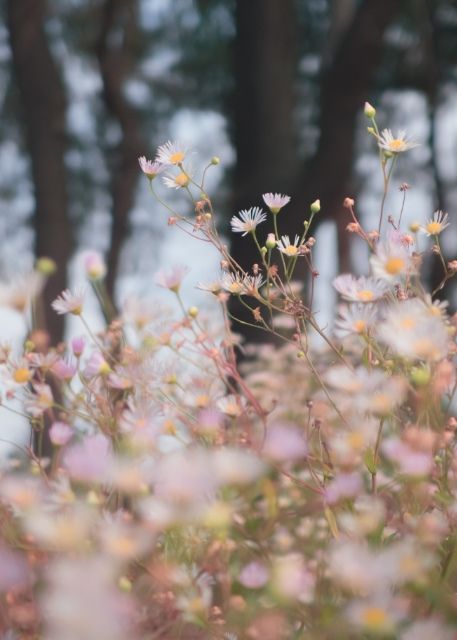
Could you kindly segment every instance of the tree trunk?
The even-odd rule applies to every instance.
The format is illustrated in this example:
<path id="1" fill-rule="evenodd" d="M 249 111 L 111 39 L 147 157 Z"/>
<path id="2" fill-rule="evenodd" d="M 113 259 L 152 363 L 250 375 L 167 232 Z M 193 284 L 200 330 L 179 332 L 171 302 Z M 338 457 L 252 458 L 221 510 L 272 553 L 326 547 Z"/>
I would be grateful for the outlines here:
<path id="1" fill-rule="evenodd" d="M 351 196 L 351 179 L 356 119 L 369 95 L 372 79 L 382 57 L 384 33 L 398 10 L 399 0 L 365 0 L 355 14 L 351 24 L 342 38 L 328 67 L 323 74 L 321 84 L 320 138 L 317 152 L 305 170 L 294 191 L 293 205 L 296 213 L 290 216 L 291 227 L 288 231 L 293 232 L 298 213 L 317 198 L 321 199 L 322 213 L 317 222 L 330 218 L 336 222 L 339 242 L 339 256 L 340 268 L 349 269 L 349 259 L 346 226 L 349 221 L 346 211 L 342 205 L 345 196 Z"/>
<path id="2" fill-rule="evenodd" d="M 14 71 L 16 76 L 22 103 L 27 141 L 30 153 L 35 194 L 35 208 L 34 219 L 36 255 L 52 258 L 58 265 L 58 272 L 47 283 L 44 294 L 44 324 L 54 344 L 63 338 L 64 318 L 51 310 L 50 303 L 66 286 L 66 267 L 72 248 L 72 234 L 69 220 L 64 156 L 66 148 L 65 127 L 66 104 L 64 89 L 57 69 L 50 52 L 44 29 L 46 6 L 45 0 L 7 0 L 8 24 Z"/>
<path id="3" fill-rule="evenodd" d="M 139 173 L 138 158 L 142 151 L 142 143 L 137 114 L 124 95 L 124 85 L 130 67 L 132 38 L 136 31 L 136 0 L 106 0 L 103 9 L 100 35 L 97 45 L 97 52 L 103 84 L 103 95 L 108 112 L 121 128 L 122 138 L 116 150 L 108 150 L 111 163 L 112 220 L 110 244 L 107 260 L 108 269 L 107 282 L 108 291 L 113 299 L 122 245 L 128 233 L 128 217 L 134 203 L 135 189 Z"/>
<path id="4" fill-rule="evenodd" d="M 294 183 L 298 166 L 294 119 L 294 84 L 296 75 L 295 24 L 294 0 L 236 0 L 236 37 L 234 51 L 234 67 L 236 82 L 234 98 L 234 141 L 237 157 L 234 177 L 235 193 L 232 204 L 234 213 L 255 205 L 262 205 L 262 193 L 274 191 L 287 192 Z M 250 238 L 245 238 L 232 234 L 231 253 L 238 263 L 248 270 L 259 260 Z M 251 323 L 253 319 L 247 310 L 235 302 L 233 306 L 233 314 Z M 255 340 L 259 332 L 243 325 L 243 334 L 250 340 Z M 260 227 L 260 241 L 266 232 Z"/>

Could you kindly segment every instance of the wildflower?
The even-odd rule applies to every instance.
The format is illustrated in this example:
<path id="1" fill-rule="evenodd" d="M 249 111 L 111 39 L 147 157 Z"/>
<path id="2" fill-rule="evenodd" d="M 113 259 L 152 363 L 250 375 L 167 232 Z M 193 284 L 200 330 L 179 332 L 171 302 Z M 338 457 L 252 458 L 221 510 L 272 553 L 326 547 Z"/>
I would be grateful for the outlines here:
<path id="1" fill-rule="evenodd" d="M 409 150 L 418 146 L 418 144 L 413 141 L 408 139 L 404 130 L 398 131 L 396 138 L 390 129 L 384 129 L 381 134 L 376 136 L 377 138 L 379 147 L 383 150 L 393 154 L 398 154 Z"/>
<path id="2" fill-rule="evenodd" d="M 371 256 L 370 261 L 374 277 L 387 281 L 396 282 L 409 274 L 413 271 L 414 267 L 409 250 L 409 246 L 405 240 L 404 236 L 400 233 L 392 232 L 385 243 L 378 245 L 376 249 L 376 253 Z"/>
<path id="3" fill-rule="evenodd" d="M 428 307 L 416 297 L 390 306 L 383 322 L 377 329 L 377 333 L 380 339 L 396 353 L 401 356 L 414 360 L 420 360 L 435 361 L 446 357 L 448 346 L 448 333 L 440 314 L 431 313 Z"/>
<path id="4" fill-rule="evenodd" d="M 220 285 L 225 290 L 235 295 L 247 295 L 256 296 L 258 293 L 258 289 L 263 285 L 264 281 L 260 273 L 256 276 L 244 275 L 237 273 L 227 273 L 223 275 Z"/>
<path id="5" fill-rule="evenodd" d="M 264 445 L 262 451 L 263 455 L 276 462 L 296 461 L 306 457 L 308 450 L 304 436 L 301 430 L 297 427 L 293 425 L 283 424 L 274 424 L 269 427 L 266 434 Z"/>
<path id="6" fill-rule="evenodd" d="M 33 378 L 33 373 L 26 364 L 22 364 L 20 363 L 14 370 L 12 374 L 12 379 L 15 383 L 21 385 L 26 384 Z"/>
<path id="7" fill-rule="evenodd" d="M 253 207 L 249 209 L 240 211 L 238 215 L 240 217 L 233 216 L 231 221 L 232 232 L 240 233 L 244 236 L 251 232 L 253 232 L 259 224 L 266 220 L 267 217 L 260 207 Z"/>
<path id="8" fill-rule="evenodd" d="M 163 181 L 165 185 L 169 188 L 179 189 L 187 187 L 190 183 L 191 177 L 187 172 L 182 171 L 176 175 L 169 174 L 163 177 Z"/>
<path id="9" fill-rule="evenodd" d="M 68 424 L 64 422 L 59 421 L 53 423 L 49 431 L 49 436 L 52 443 L 57 446 L 62 446 L 68 443 L 73 436 L 74 432 L 73 428 Z"/>
<path id="10" fill-rule="evenodd" d="M 112 371 L 110 366 L 100 351 L 93 352 L 88 361 L 84 370 L 84 376 L 89 379 L 98 375 L 108 375 Z"/>
<path id="11" fill-rule="evenodd" d="M 61 315 L 69 313 L 75 315 L 81 315 L 83 309 L 84 297 L 84 292 L 79 288 L 74 294 L 68 289 L 61 293 L 61 295 L 53 301 L 51 305 L 56 312 Z"/>
<path id="12" fill-rule="evenodd" d="M 159 147 L 155 158 L 156 162 L 165 165 L 180 165 L 184 160 L 187 150 L 183 146 L 176 142 L 169 141 Z"/>
<path id="13" fill-rule="evenodd" d="M 39 417 L 48 409 L 52 408 L 54 400 L 51 389 L 47 384 L 34 384 L 34 393 L 30 394 L 25 402 L 25 409 L 34 417 Z"/>
<path id="14" fill-rule="evenodd" d="M 161 163 L 154 161 L 149 160 L 144 156 L 138 158 L 140 167 L 143 172 L 148 178 L 151 182 L 157 175 L 163 171 L 165 167 Z"/>
<path id="15" fill-rule="evenodd" d="M 448 218 L 448 214 L 439 210 L 434 213 L 433 218 L 428 220 L 425 225 L 421 229 L 425 232 L 427 236 L 436 236 L 440 234 L 445 228 L 449 226 Z"/>
<path id="16" fill-rule="evenodd" d="M 276 193 L 265 193 L 262 197 L 265 203 L 273 214 L 277 214 L 281 209 L 289 203 L 291 198 L 287 195 L 284 195 Z"/>
<path id="17" fill-rule="evenodd" d="M 326 499 L 329 504 L 333 504 L 343 499 L 353 498 L 359 495 L 363 489 L 363 482 L 359 473 L 355 472 L 353 473 L 340 473 L 327 485 L 325 493 Z"/>
<path id="18" fill-rule="evenodd" d="M 388 289 L 387 285 L 381 280 L 370 278 L 364 276 L 357 278 L 350 274 L 342 274 L 333 279 L 333 287 L 341 294 L 344 299 L 352 302 L 367 303 L 375 302 L 384 296 Z"/>
<path id="19" fill-rule="evenodd" d="M 383 595 L 379 595 L 371 599 L 355 600 L 349 605 L 347 612 L 347 617 L 355 626 L 360 628 L 369 633 L 384 636 L 394 634 L 397 623 L 401 620 L 398 604 L 396 608 L 391 598 Z"/>
<path id="20" fill-rule="evenodd" d="M 238 577 L 238 581 L 245 587 L 251 589 L 258 589 L 263 587 L 268 582 L 269 572 L 266 566 L 262 563 L 257 561 L 253 561 L 243 567 Z"/>
<path id="21" fill-rule="evenodd" d="M 84 336 L 80 336 L 72 339 L 71 342 L 72 350 L 75 357 L 79 358 L 82 354 L 84 351 L 86 343 Z"/>
<path id="22" fill-rule="evenodd" d="M 97 252 L 94 251 L 86 253 L 84 260 L 84 266 L 86 273 L 87 277 L 91 280 L 99 280 L 104 278 L 106 274 L 107 270 L 105 262 L 102 256 Z"/>
<path id="23" fill-rule="evenodd" d="M 294 257 L 299 255 L 299 244 L 300 240 L 298 235 L 296 235 L 293 243 L 292 244 L 288 235 L 283 235 L 279 241 L 277 241 L 277 248 L 284 254 L 290 257 Z"/>
<path id="24" fill-rule="evenodd" d="M 76 365 L 65 360 L 60 358 L 52 364 L 51 369 L 52 373 L 57 377 L 62 380 L 68 381 L 72 379 L 77 369 Z"/>
<path id="25" fill-rule="evenodd" d="M 340 337 L 351 335 L 358 335 L 366 333 L 373 327 L 377 319 L 378 313 L 377 309 L 374 305 L 358 304 L 354 304 L 339 307 L 339 316 L 335 323 L 335 334 Z"/>
<path id="26" fill-rule="evenodd" d="M 188 267 L 184 265 L 175 265 L 166 271 L 165 270 L 161 270 L 156 274 L 155 279 L 156 284 L 173 292 L 178 293 L 183 279 L 189 271 Z"/>
<path id="27" fill-rule="evenodd" d="M 315 578 L 307 568 L 302 556 L 298 553 L 293 552 L 275 558 L 273 562 L 271 584 L 273 590 L 280 598 L 285 600 L 296 599 L 301 602 L 308 603 L 312 601 L 315 582 Z"/>
<path id="28" fill-rule="evenodd" d="M 106 481 L 108 474 L 113 463 L 111 449 L 109 439 L 104 435 L 100 433 L 90 436 L 85 436 L 81 442 L 76 443 L 66 450 L 63 459 L 63 465 L 71 477 L 76 480 L 86 482 L 93 482 Z"/>
<path id="29" fill-rule="evenodd" d="M 0 306 L 7 306 L 21 313 L 25 311 L 32 300 L 40 294 L 43 288 L 45 281 L 41 273 L 34 271 L 27 274 L 21 275 L 10 283 L 0 283 Z"/>

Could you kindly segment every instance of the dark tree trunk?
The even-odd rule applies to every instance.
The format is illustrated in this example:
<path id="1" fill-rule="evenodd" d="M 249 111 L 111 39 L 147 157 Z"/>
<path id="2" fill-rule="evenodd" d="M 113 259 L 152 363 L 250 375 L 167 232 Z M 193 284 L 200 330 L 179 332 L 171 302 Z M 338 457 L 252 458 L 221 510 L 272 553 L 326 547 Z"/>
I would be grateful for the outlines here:
<path id="1" fill-rule="evenodd" d="M 349 257 L 346 228 L 349 221 L 347 212 L 342 206 L 344 198 L 351 195 L 351 178 L 356 118 L 369 94 L 373 76 L 382 58 L 384 34 L 399 8 L 399 0 L 365 0 L 360 6 L 336 49 L 332 60 L 324 71 L 321 82 L 320 119 L 320 138 L 317 152 L 294 189 L 295 214 L 289 217 L 291 224 L 289 231 L 293 232 L 299 212 L 317 198 L 321 199 L 322 215 L 316 220 L 331 219 L 336 223 L 339 242 L 339 260 L 341 269 L 349 269 Z"/>
<path id="2" fill-rule="evenodd" d="M 103 93 L 106 106 L 111 117 L 120 125 L 122 138 L 116 150 L 108 150 L 111 167 L 112 218 L 110 245 L 107 260 L 108 267 L 107 284 L 108 291 L 113 299 L 121 249 L 128 232 L 128 217 L 134 203 L 135 189 L 139 173 L 138 156 L 142 154 L 142 143 L 138 120 L 138 114 L 125 97 L 124 86 L 131 64 L 131 49 L 133 36 L 136 32 L 136 0 L 107 0 L 103 7 L 100 36 L 97 45 L 97 52 L 103 83 Z"/>
<path id="3" fill-rule="evenodd" d="M 234 54 L 234 62 L 236 82 L 234 100 L 234 141 L 237 157 L 234 179 L 235 193 L 232 203 L 233 213 L 257 205 L 262 205 L 262 193 L 274 191 L 287 193 L 294 183 L 298 166 L 294 119 L 294 85 L 296 74 L 295 28 L 294 0 L 236 0 L 236 36 Z M 251 240 L 232 234 L 231 255 L 248 271 L 254 262 L 258 262 Z M 253 321 L 252 315 L 234 302 L 233 314 L 249 322 Z M 258 332 L 243 325 L 242 332 L 247 338 L 254 340 Z M 258 231 L 261 243 L 266 232 L 262 226 Z"/>
<path id="4" fill-rule="evenodd" d="M 42 322 L 49 333 L 53 343 L 59 342 L 63 337 L 64 323 L 63 316 L 59 316 L 50 308 L 50 302 L 66 287 L 66 265 L 72 249 L 72 234 L 69 220 L 64 157 L 66 148 L 65 131 L 66 103 L 64 89 L 57 69 L 50 52 L 44 29 L 46 6 L 45 0 L 7 0 L 8 24 L 14 70 L 21 97 L 27 141 L 30 153 L 35 194 L 35 210 L 34 219 L 36 256 L 48 256 L 57 263 L 59 270 L 47 283 L 44 294 L 45 307 Z"/>

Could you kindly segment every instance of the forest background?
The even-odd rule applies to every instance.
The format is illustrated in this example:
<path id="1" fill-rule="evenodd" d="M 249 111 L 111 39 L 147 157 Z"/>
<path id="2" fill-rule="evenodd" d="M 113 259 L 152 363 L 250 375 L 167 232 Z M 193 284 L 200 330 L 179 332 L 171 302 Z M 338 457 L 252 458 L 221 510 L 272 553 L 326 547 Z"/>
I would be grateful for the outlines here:
<path id="1" fill-rule="evenodd" d="M 107 287 L 117 301 L 131 293 L 144 296 L 159 265 L 171 260 L 189 263 L 198 273 L 219 272 L 216 258 L 195 247 L 186 250 L 183 237 L 167 228 L 167 213 L 150 199 L 145 181 L 140 181 L 138 155 L 153 156 L 158 145 L 173 137 L 198 150 L 196 164 L 216 155 L 222 158 L 211 188 L 221 225 L 240 209 L 261 204 L 261 194 L 271 190 L 292 195 L 292 202 L 281 221 L 283 233 L 295 233 L 311 202 L 319 197 L 323 206 L 314 231 L 320 238 L 316 269 L 322 273 L 317 305 L 324 317 L 335 304 L 328 285 L 335 272 L 357 267 L 362 247 L 343 232 L 349 220 L 342 203 L 345 196 L 355 197 L 359 214 L 367 227 L 373 229 L 381 191 L 376 148 L 364 134 L 363 102 L 368 100 L 378 108 L 378 120 L 408 131 L 421 146 L 400 163 L 386 212 L 396 211 L 404 194 L 397 187 L 410 182 L 404 217 L 421 222 L 436 209 L 449 210 L 452 219 L 457 197 L 457 2 L 448 0 L 7 0 L 2 6 L 0 33 L 0 228 L 1 234 L 0 275 L 5 281 L 31 267 L 36 257 L 50 256 L 60 268 L 47 284 L 44 322 L 54 344 L 63 338 L 63 317 L 54 313 L 49 304 L 76 276 L 75 261 L 81 248 L 104 252 L 108 266 Z M 250 244 L 239 237 L 232 237 L 232 253 L 240 263 L 248 267 L 253 259 Z M 447 233 L 445 252 L 456 243 L 455 226 Z M 429 279 L 435 281 L 434 264 L 429 264 Z"/>

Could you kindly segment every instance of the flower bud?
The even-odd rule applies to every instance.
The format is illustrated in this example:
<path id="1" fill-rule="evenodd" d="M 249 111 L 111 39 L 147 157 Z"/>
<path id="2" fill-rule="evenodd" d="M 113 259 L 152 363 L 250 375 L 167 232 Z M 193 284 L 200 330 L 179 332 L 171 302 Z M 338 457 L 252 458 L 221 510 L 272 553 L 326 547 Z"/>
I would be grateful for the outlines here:
<path id="1" fill-rule="evenodd" d="M 273 233 L 269 233 L 267 237 L 267 239 L 265 243 L 266 248 L 271 250 L 272 249 L 276 247 L 276 239 L 274 234 Z"/>
<path id="2" fill-rule="evenodd" d="M 317 199 L 310 205 L 310 210 L 312 214 L 316 214 L 321 210 L 321 206 L 320 201 L 321 200 Z"/>
<path id="3" fill-rule="evenodd" d="M 50 276 L 54 274 L 57 270 L 57 266 L 56 262 L 52 259 L 47 257 L 40 257 L 36 262 L 36 270 L 41 274 L 45 276 Z"/>
<path id="4" fill-rule="evenodd" d="M 365 102 L 364 109 L 364 113 L 367 118 L 372 119 L 376 116 L 376 110 L 369 102 Z"/>
<path id="5" fill-rule="evenodd" d="M 419 231 L 421 227 L 420 223 L 416 222 L 412 222 L 409 226 L 409 230 L 413 233 L 417 233 Z"/>
<path id="6" fill-rule="evenodd" d="M 215 166 L 220 164 L 220 158 L 217 156 L 213 156 L 211 159 L 211 164 Z"/>
<path id="7" fill-rule="evenodd" d="M 189 308 L 188 313 L 190 317 L 195 318 L 198 316 L 199 311 L 197 307 L 195 306 L 193 306 Z"/>

